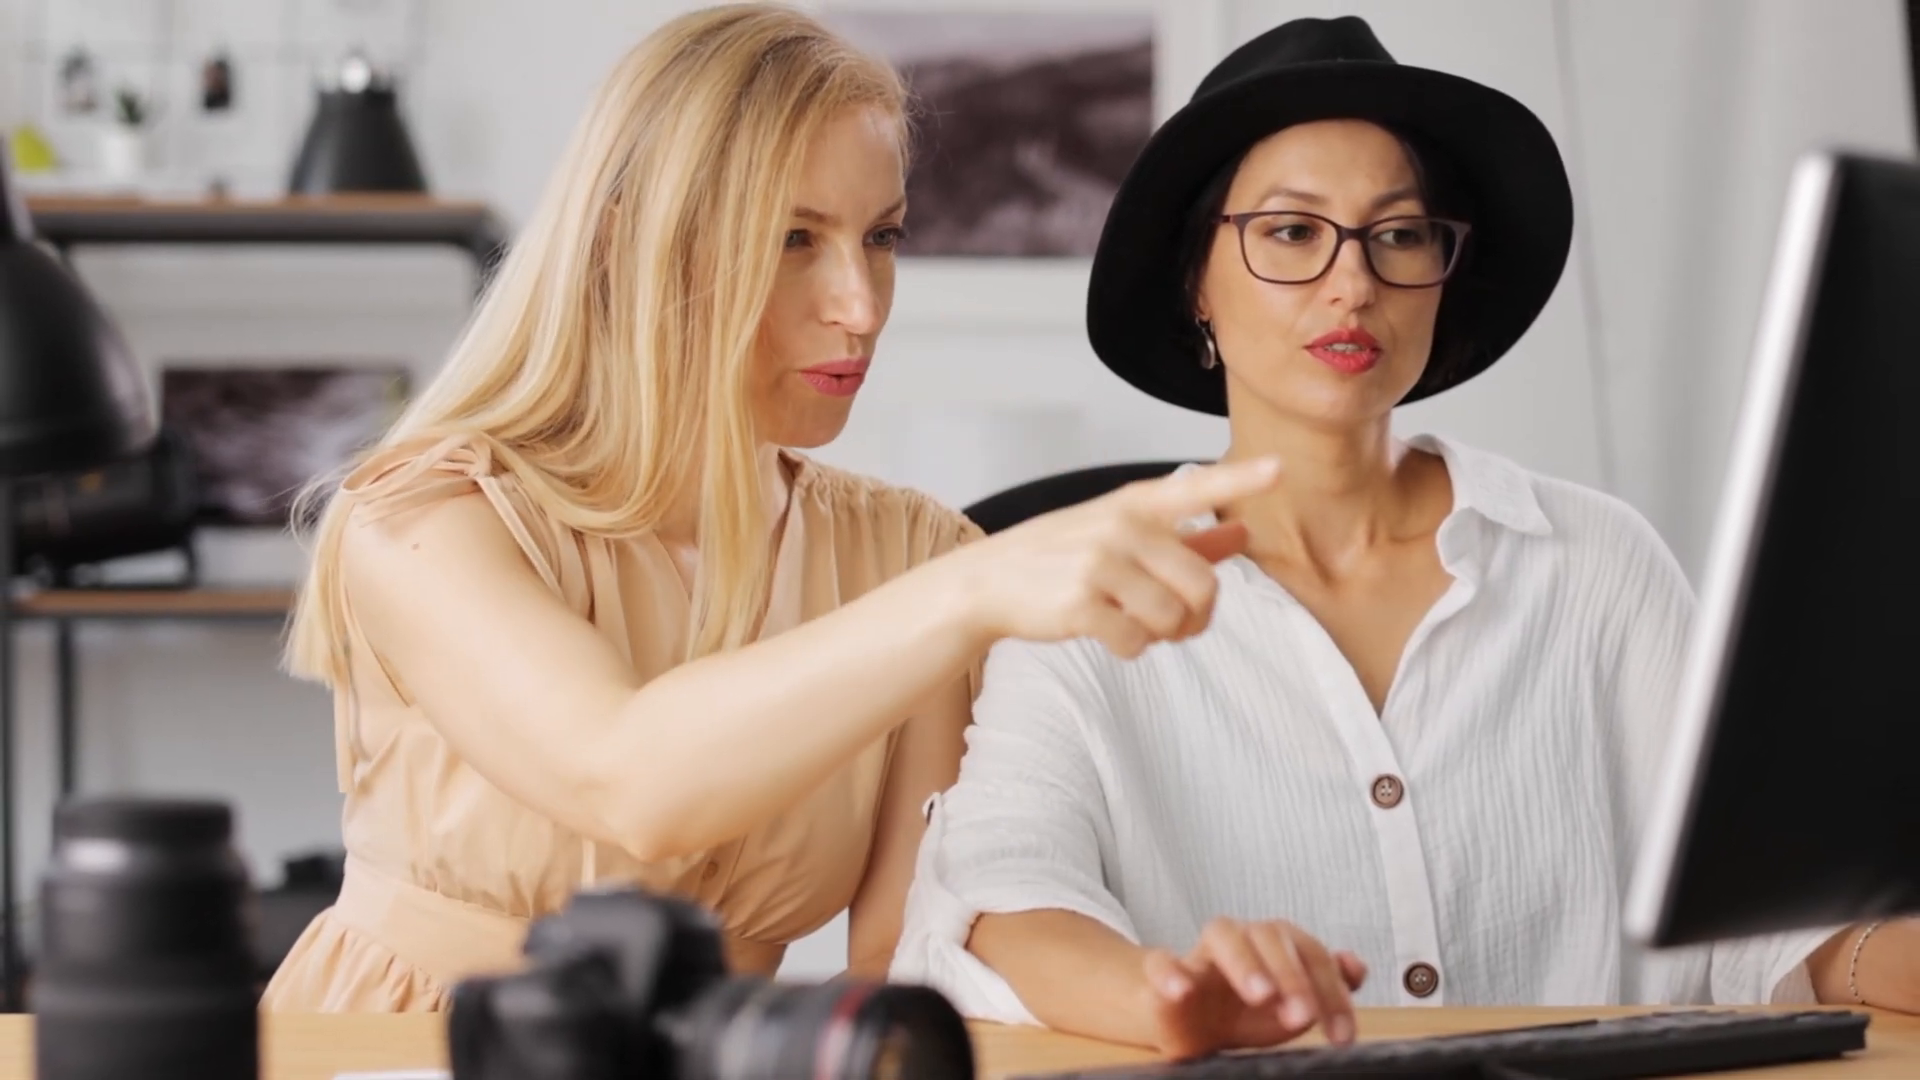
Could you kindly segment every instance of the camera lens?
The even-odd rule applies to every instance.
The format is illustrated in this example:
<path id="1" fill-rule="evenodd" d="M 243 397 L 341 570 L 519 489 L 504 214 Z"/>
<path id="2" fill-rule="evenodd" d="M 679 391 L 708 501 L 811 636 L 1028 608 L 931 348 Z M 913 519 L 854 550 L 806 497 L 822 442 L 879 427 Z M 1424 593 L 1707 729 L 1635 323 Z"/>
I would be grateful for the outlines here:
<path id="1" fill-rule="evenodd" d="M 217 802 L 155 799 L 100 799 L 65 803 L 56 811 L 51 865 L 42 883 L 41 949 L 31 991 L 35 1024 L 37 1076 L 42 1080 L 255 1080 L 258 1074 L 258 1022 L 250 932 L 251 896 L 246 872 L 232 846 L 232 814 Z"/>
<path id="2" fill-rule="evenodd" d="M 680 1048 L 680 1080 L 971 1080 L 975 1075 L 971 1041 L 962 1019 L 943 996 L 925 987 L 848 980 L 815 985 L 782 984 L 760 979 L 732 979 L 705 993 L 672 1025 L 674 1041 Z"/>

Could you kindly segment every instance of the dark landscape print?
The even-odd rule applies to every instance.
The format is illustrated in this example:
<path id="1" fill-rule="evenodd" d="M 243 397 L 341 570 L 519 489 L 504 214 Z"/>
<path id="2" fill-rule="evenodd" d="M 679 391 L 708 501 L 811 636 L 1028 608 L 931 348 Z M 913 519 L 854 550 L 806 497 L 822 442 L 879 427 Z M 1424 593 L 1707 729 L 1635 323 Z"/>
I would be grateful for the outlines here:
<path id="1" fill-rule="evenodd" d="M 293 497 L 306 482 L 347 462 L 355 452 L 380 437 L 403 405 L 410 381 L 401 368 L 316 366 L 230 367 L 169 366 L 162 374 L 162 420 L 180 432 L 192 449 L 202 494 L 201 519 L 211 525 L 286 527 Z"/>
<path id="2" fill-rule="evenodd" d="M 826 19 L 857 44 L 891 61 L 904 73 L 917 102 L 915 159 L 909 176 L 908 255 L 1030 257 L 1086 256 L 1092 254 L 1114 192 L 1153 128 L 1153 38 L 1151 13 L 945 12 L 935 11 L 830 11 Z"/>

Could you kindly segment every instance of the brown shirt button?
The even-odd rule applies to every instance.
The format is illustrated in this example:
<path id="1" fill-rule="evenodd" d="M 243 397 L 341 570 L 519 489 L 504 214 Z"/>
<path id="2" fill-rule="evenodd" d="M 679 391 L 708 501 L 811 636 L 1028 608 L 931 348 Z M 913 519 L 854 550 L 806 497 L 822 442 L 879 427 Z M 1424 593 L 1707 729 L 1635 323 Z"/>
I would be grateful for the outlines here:
<path id="1" fill-rule="evenodd" d="M 1398 805 L 1404 797 L 1404 784 L 1399 778 L 1390 774 L 1383 774 L 1374 780 L 1371 787 L 1371 797 L 1375 804 L 1384 809 L 1391 809 Z"/>
<path id="2" fill-rule="evenodd" d="M 1437 990 L 1439 983 L 1439 973 L 1435 967 L 1425 962 L 1416 962 L 1406 968 L 1403 977 L 1403 985 L 1407 992 L 1416 998 L 1425 998 L 1431 995 Z"/>
<path id="3" fill-rule="evenodd" d="M 719 866 L 717 860 L 708 860 L 705 864 L 701 872 L 701 876 L 703 880 L 711 880 L 719 873 Z"/>

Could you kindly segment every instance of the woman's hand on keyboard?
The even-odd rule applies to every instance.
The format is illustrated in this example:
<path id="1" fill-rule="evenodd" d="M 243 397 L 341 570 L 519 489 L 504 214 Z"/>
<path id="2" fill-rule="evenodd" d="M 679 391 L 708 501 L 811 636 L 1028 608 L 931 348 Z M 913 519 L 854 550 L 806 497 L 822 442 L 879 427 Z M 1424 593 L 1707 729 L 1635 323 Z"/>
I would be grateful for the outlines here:
<path id="1" fill-rule="evenodd" d="M 1351 993 L 1363 984 L 1366 966 L 1351 952 L 1332 951 L 1296 926 L 1282 921 L 1245 923 L 1217 918 L 1204 929 L 1199 943 L 1183 957 L 1164 950 L 1149 951 L 1144 961 L 1147 977 L 1156 994 L 1154 1045 L 1171 1058 L 1188 1058 L 1226 1049 L 1270 1046 L 1293 1039 L 1319 1022 L 1330 1042 L 1350 1043 L 1356 1031 Z"/>

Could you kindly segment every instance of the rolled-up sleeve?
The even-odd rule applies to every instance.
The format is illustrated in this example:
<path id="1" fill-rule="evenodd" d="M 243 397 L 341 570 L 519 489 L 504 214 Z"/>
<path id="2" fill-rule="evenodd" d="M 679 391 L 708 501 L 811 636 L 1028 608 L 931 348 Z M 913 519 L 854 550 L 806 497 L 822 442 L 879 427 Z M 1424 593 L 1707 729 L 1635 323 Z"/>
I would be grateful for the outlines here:
<path id="1" fill-rule="evenodd" d="M 958 781 L 949 791 L 928 801 L 929 822 L 906 903 L 903 931 L 889 976 L 895 980 L 930 985 L 947 995 L 965 1016 L 1006 1023 L 1038 1023 L 1006 982 L 965 948 L 978 915 L 1061 909 L 1094 919 L 1130 940 L 1138 940 L 1129 918 L 1105 884 L 1102 853 L 1112 840 L 1103 790 L 1089 735 L 1107 706 L 1087 643 L 1043 644 L 1004 641 L 989 654 Z"/>

